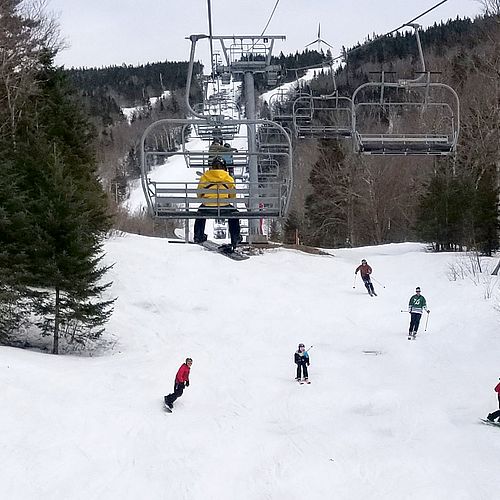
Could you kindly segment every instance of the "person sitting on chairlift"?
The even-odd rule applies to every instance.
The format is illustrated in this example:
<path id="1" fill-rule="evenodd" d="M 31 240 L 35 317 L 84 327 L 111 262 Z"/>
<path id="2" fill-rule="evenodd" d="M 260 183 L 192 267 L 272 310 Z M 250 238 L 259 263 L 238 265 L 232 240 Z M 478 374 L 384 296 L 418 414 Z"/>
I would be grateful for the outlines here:
<path id="1" fill-rule="evenodd" d="M 223 158 L 216 156 L 212 162 L 211 168 L 202 175 L 198 185 L 198 197 L 204 201 L 197 211 L 201 214 L 215 218 L 221 218 L 226 214 L 233 214 L 239 210 L 229 202 L 232 198 L 236 198 L 236 194 L 233 192 L 236 188 L 234 178 L 229 175 L 226 168 L 226 164 Z M 233 252 L 240 240 L 240 226 L 238 218 L 228 218 L 228 222 L 231 241 L 231 248 Z M 201 243 L 207 240 L 207 236 L 204 232 L 206 222 L 206 218 L 197 218 L 194 227 L 194 239 L 195 243 Z"/>

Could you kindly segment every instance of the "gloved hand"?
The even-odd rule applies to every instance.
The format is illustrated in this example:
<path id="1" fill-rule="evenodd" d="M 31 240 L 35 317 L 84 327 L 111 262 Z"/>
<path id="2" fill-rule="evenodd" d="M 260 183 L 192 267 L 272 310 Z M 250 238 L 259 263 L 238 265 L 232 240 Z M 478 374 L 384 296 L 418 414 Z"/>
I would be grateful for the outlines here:
<path id="1" fill-rule="evenodd" d="M 311 365 L 309 364 L 311 363 L 307 362 L 307 366 Z"/>
<path id="2" fill-rule="evenodd" d="M 186 381 L 185 385 L 187 386 L 185 387 L 189 387 L 189 381 Z"/>

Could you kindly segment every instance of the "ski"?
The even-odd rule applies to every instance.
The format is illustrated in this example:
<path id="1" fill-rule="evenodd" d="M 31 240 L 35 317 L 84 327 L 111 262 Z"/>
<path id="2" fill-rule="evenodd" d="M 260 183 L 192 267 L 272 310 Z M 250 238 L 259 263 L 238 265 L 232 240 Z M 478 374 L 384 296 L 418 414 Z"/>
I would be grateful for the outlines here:
<path id="1" fill-rule="evenodd" d="M 312 383 L 308 380 L 301 380 L 299 381 L 300 385 L 302 385 L 310 384 Z"/>
<path id="2" fill-rule="evenodd" d="M 199 244 L 209 251 L 216 252 L 229 258 L 236 261 L 241 261 L 249 259 L 249 256 L 242 253 L 236 250 L 231 251 L 231 245 L 225 244 L 221 245 L 211 241 L 207 240 Z"/>

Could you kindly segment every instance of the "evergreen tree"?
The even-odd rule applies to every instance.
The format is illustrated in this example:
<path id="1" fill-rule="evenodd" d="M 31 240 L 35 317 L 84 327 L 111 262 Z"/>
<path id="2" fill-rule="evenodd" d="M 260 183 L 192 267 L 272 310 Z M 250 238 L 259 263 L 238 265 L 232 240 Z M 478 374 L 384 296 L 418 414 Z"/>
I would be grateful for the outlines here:
<path id="1" fill-rule="evenodd" d="M 12 161 L 5 156 L 5 147 L 0 146 L 0 163 L 2 167 L 2 174 L 0 178 L 0 341 L 6 341 L 14 331 L 18 331 L 27 324 L 30 311 L 28 296 L 28 290 L 25 286 L 28 262 L 25 250 L 30 234 L 30 226 L 26 209 L 26 199 L 20 191 L 18 185 L 19 177 L 14 170 Z"/>
<path id="2" fill-rule="evenodd" d="M 92 130 L 73 100 L 62 72 L 53 66 L 51 53 L 44 54 L 43 68 L 37 76 L 38 92 L 31 100 L 17 133 L 18 152 L 16 156 L 17 169 L 22 173 L 20 188 L 26 197 L 30 229 L 30 242 L 23 248 L 29 263 L 23 282 L 30 286 L 30 299 L 35 312 L 41 317 L 37 324 L 42 327 L 42 333 L 54 335 L 53 352 L 58 354 L 60 333 L 71 334 L 73 340 L 82 341 L 99 336 L 100 328 L 111 313 L 112 300 L 101 300 L 100 296 L 109 285 L 100 282 L 108 268 L 101 265 L 102 240 L 110 225 L 106 198 L 98 181 L 92 147 Z"/>

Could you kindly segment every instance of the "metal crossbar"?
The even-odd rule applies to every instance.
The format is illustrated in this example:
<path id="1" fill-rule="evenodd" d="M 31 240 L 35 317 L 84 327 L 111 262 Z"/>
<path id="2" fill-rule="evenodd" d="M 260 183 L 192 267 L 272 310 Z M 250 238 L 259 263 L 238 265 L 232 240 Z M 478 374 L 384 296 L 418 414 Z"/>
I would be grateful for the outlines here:
<path id="1" fill-rule="evenodd" d="M 287 195 L 289 189 L 287 184 L 283 182 L 275 182 L 259 183 L 259 186 L 252 186 L 247 183 L 237 183 L 234 189 L 227 189 L 222 187 L 214 193 L 214 189 L 198 188 L 198 183 L 150 182 L 148 186 L 153 204 L 154 216 L 161 218 L 214 218 L 214 210 L 216 216 L 222 218 L 258 218 L 279 217 L 283 216 Z M 232 207 L 238 210 L 233 213 L 228 213 L 227 209 Z M 209 210 L 204 213 L 202 205 Z"/>

